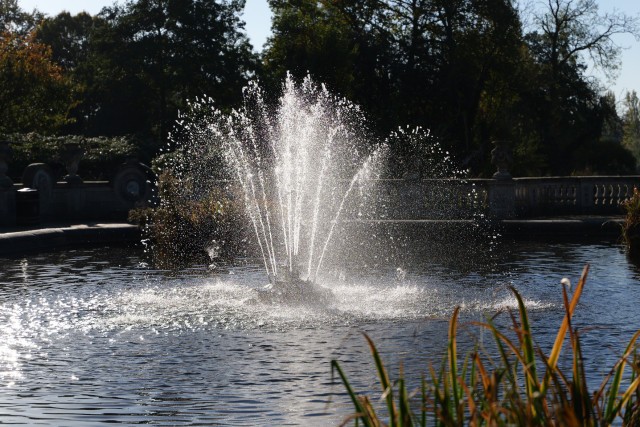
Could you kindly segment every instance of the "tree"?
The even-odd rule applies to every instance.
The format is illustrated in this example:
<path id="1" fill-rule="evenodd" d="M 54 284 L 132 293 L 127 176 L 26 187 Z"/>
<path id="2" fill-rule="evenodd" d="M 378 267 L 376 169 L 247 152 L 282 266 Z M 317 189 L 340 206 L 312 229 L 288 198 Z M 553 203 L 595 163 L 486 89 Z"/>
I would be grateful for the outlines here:
<path id="1" fill-rule="evenodd" d="M 220 107 L 230 107 L 241 102 L 241 90 L 255 70 L 257 64 L 248 40 L 242 31 L 244 24 L 239 17 L 244 5 L 244 0 L 207 1 L 203 0 L 140 0 L 104 9 L 90 24 L 87 18 L 74 17 L 82 33 L 89 27 L 89 54 L 85 61 L 76 65 L 76 69 L 82 69 L 82 84 L 85 88 L 86 131 L 90 133 L 112 135 L 132 133 L 143 134 L 165 141 L 179 109 L 185 107 L 187 99 L 206 94 L 215 99 Z M 56 23 L 58 28 L 69 19 L 65 18 Z M 73 56 L 65 54 L 65 58 L 73 63 Z"/>
<path id="2" fill-rule="evenodd" d="M 272 35 L 268 40 L 263 57 L 265 79 L 272 89 L 278 88 L 288 72 L 300 81 L 309 73 L 332 91 L 356 101 L 368 111 L 380 123 L 390 118 L 392 90 L 388 66 L 393 58 L 390 54 L 392 49 L 388 46 L 384 26 L 379 22 L 382 16 L 381 2 L 375 0 L 357 1 L 270 0 L 269 4 L 273 11 Z"/>
<path id="3" fill-rule="evenodd" d="M 49 47 L 36 41 L 33 33 L 23 36 L 11 30 L 7 30 L 0 35 L 0 133 L 29 132 L 51 133 L 55 132 L 68 121 L 67 114 L 73 102 L 70 84 L 63 74 L 61 68 L 51 60 L 51 51 Z"/>
<path id="4" fill-rule="evenodd" d="M 554 78 L 560 73 L 563 66 L 572 63 L 580 63 L 584 61 L 584 55 L 588 55 L 596 66 L 600 67 L 605 73 L 613 73 L 617 68 L 619 64 L 620 47 L 614 42 L 613 37 L 617 34 L 631 34 L 640 39 L 640 28 L 638 19 L 622 13 L 600 13 L 596 0 L 547 0 L 547 7 L 545 12 L 535 16 L 535 21 L 539 27 L 543 50 L 539 54 L 542 60 L 550 66 Z"/>
<path id="5" fill-rule="evenodd" d="M 31 13 L 26 12 L 19 7 L 18 0 L 0 0 L 0 31 L 4 31 L 5 29 L 9 29 L 23 36 L 29 34 L 44 17 L 44 14 L 34 9 Z"/>
<path id="6" fill-rule="evenodd" d="M 517 12 L 507 0 L 436 0 L 370 0 L 364 1 L 342 0 L 273 0 L 269 3 L 274 11 L 273 30 L 264 58 L 266 69 L 281 77 L 288 70 L 298 74 L 307 72 L 364 107 L 384 132 L 403 124 L 413 124 L 430 128 L 448 144 L 461 152 L 474 150 L 478 144 L 476 118 L 482 94 L 495 88 L 488 82 L 500 75 L 507 77 L 513 73 L 514 57 L 519 57 L 521 48 L 521 32 Z"/>
<path id="7" fill-rule="evenodd" d="M 526 35 L 525 39 L 538 68 L 535 77 L 538 88 L 530 98 L 538 112 L 542 155 L 547 159 L 548 171 L 554 174 L 566 174 L 577 171 L 593 169 L 587 165 L 598 163 L 596 158 L 588 159 L 583 155 L 587 152 L 596 153 L 605 150 L 596 146 L 608 143 L 600 138 L 607 122 L 614 112 L 599 95 L 600 89 L 585 76 L 587 56 L 607 75 L 612 76 L 617 67 L 620 50 L 613 40 L 615 34 L 630 33 L 637 37 L 640 33 L 637 18 L 632 18 L 620 13 L 600 13 L 595 0 L 547 0 L 544 11 L 535 16 L 536 30 Z M 622 157 L 625 151 L 616 150 Z"/>
<path id="8" fill-rule="evenodd" d="M 73 85 L 74 95 L 78 101 L 70 111 L 69 115 L 73 120 L 61 129 L 67 133 L 80 134 L 89 132 L 89 124 L 95 113 L 95 109 L 98 102 L 94 88 L 100 87 L 102 83 L 97 77 L 98 71 L 94 57 L 92 37 L 98 27 L 104 24 L 104 20 L 98 16 L 92 16 L 87 13 L 80 13 L 74 16 L 67 12 L 63 12 L 55 16 L 45 18 L 36 29 L 36 38 L 51 48 L 52 59 L 60 66 Z"/>
<path id="9" fill-rule="evenodd" d="M 73 16 L 68 12 L 62 12 L 54 17 L 45 18 L 36 29 L 36 35 L 37 39 L 50 47 L 54 61 L 64 69 L 72 71 L 78 67 L 82 63 L 87 61 L 90 55 L 91 37 L 93 30 L 102 24 L 102 20 L 96 16 L 95 17 L 85 12 Z"/>
<path id="10" fill-rule="evenodd" d="M 636 164 L 640 164 L 640 101 L 635 90 L 634 91 L 626 93 L 623 103 L 626 111 L 623 114 L 623 144 L 633 155 L 636 160 Z"/>

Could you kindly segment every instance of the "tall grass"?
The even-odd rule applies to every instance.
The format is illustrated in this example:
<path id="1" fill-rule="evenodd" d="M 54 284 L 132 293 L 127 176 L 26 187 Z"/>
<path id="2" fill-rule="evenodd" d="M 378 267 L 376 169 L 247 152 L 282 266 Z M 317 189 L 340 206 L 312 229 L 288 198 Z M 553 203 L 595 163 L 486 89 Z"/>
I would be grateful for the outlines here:
<path id="1" fill-rule="evenodd" d="M 438 371 L 430 364 L 427 376 L 422 378 L 420 388 L 410 392 L 407 388 L 401 365 L 398 380 L 391 381 L 379 353 L 371 339 L 364 334 L 372 353 L 380 381 L 382 398 L 386 403 L 386 415 L 376 413 L 371 397 L 356 394 L 337 360 L 331 361 L 332 371 L 339 375 L 353 403 L 355 412 L 343 422 L 343 426 L 353 421 L 355 425 L 374 426 L 498 426 L 507 425 L 530 426 L 602 426 L 614 423 L 627 426 L 640 425 L 640 365 L 636 344 L 640 330 L 631 338 L 623 354 L 596 390 L 588 391 L 578 330 L 572 327 L 571 320 L 586 281 L 589 267 L 587 264 L 570 301 L 564 286 L 563 293 L 565 315 L 550 353 L 546 356 L 535 344 L 526 308 L 518 292 L 511 288 L 518 302 L 518 313 L 509 312 L 515 333 L 515 340 L 497 329 L 490 317 L 485 323 L 471 322 L 491 332 L 497 347 L 497 362 L 479 345 L 461 361 L 457 351 L 458 307 L 450 318 L 446 360 Z M 568 331 L 572 364 L 571 372 L 561 370 L 558 366 L 559 357 Z"/>

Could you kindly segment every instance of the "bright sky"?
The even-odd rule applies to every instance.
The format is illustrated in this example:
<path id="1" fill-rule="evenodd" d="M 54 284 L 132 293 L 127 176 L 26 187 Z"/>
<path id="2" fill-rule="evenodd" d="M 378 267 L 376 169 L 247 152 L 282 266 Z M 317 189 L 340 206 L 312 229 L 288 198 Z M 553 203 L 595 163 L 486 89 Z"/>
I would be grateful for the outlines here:
<path id="1" fill-rule="evenodd" d="M 622 54 L 622 65 L 618 77 L 612 87 L 618 101 L 623 99 L 625 92 L 633 90 L 640 92 L 640 41 L 636 41 L 632 36 L 624 35 L 616 38 L 616 42 L 625 49 Z M 85 11 L 91 14 L 97 14 L 103 7 L 114 4 L 115 0 L 85 0 L 81 1 L 75 0 L 19 0 L 19 5 L 25 10 L 30 11 L 35 8 L 49 15 L 55 15 L 64 10 L 68 11 L 74 14 Z M 243 18 L 245 20 L 247 33 L 255 49 L 259 51 L 270 33 L 271 19 L 271 13 L 266 0 L 246 0 L 246 6 Z M 621 11 L 631 16 L 640 16 L 640 0 L 597 0 L 601 12 Z M 610 86 L 597 71 L 592 71 L 606 86 Z M 119 4 L 125 2 L 120 0 Z"/>

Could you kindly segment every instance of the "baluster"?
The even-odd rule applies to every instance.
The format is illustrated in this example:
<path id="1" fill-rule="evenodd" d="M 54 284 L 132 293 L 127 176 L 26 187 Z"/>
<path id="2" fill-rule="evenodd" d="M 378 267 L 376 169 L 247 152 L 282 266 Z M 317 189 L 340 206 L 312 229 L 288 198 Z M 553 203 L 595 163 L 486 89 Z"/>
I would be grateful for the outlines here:
<path id="1" fill-rule="evenodd" d="M 613 204 L 614 196 L 614 186 L 613 184 L 609 184 L 607 188 L 607 197 L 608 195 L 607 202 L 607 206 L 611 206 Z"/>

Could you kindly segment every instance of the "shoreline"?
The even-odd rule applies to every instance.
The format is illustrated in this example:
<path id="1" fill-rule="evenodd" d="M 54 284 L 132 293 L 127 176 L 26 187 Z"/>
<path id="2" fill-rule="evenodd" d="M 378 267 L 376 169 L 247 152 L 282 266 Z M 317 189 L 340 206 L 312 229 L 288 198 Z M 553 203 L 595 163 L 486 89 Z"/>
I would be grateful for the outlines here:
<path id="1" fill-rule="evenodd" d="M 30 228 L 22 227 L 13 227 L 0 231 L 0 256 L 15 256 L 26 253 L 43 252 L 67 247 L 113 243 L 140 243 L 142 234 L 135 224 L 127 223 L 87 222 L 89 223 L 52 223 Z M 512 219 L 493 222 L 488 222 L 489 226 L 504 236 L 529 238 L 533 236 L 547 237 L 552 236 L 567 236 L 612 237 L 619 236 L 625 218 L 621 216 L 608 217 L 590 216 L 568 216 L 566 217 L 549 217 L 529 219 Z M 463 227 L 474 225 L 474 220 L 370 220 L 366 221 L 352 221 L 363 224 L 381 226 L 434 228 Z"/>

